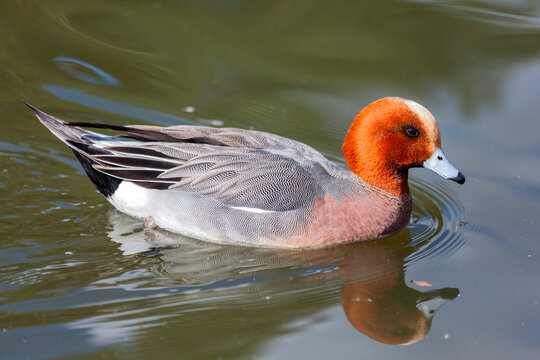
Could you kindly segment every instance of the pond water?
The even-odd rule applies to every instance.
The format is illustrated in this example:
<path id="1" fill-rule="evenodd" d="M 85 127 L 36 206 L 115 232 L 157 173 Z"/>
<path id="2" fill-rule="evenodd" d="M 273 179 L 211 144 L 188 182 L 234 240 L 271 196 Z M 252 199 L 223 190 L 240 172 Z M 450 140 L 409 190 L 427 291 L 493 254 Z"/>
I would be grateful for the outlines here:
<path id="1" fill-rule="evenodd" d="M 0 359 L 94 358 L 275 359 L 357 359 L 540 359 L 540 2 L 535 0 L 459 1 L 257 1 L 62 1 L 4 1 L 0 3 L 0 236 Z M 468 179 L 463 187 L 422 169 L 412 171 L 411 182 L 415 203 L 411 222 L 404 231 L 384 240 L 317 250 L 290 251 L 214 245 L 162 232 L 143 231 L 141 222 L 118 213 L 96 191 L 69 150 L 40 125 L 21 99 L 63 119 L 121 124 L 196 124 L 266 130 L 310 144 L 336 163 L 344 164 L 340 146 L 348 127 L 357 112 L 371 101 L 389 94 L 410 98 L 430 108 L 440 123 L 446 154 Z"/>

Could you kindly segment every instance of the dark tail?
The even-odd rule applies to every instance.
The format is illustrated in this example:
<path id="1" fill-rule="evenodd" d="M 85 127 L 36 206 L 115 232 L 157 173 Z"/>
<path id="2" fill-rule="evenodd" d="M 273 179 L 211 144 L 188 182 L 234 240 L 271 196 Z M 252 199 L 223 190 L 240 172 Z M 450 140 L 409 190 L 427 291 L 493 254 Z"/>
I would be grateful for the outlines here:
<path id="1" fill-rule="evenodd" d="M 70 126 L 69 123 L 51 116 L 29 104 L 24 102 L 34 113 L 41 123 L 46 127 L 58 138 L 70 147 L 81 164 L 86 173 L 97 189 L 101 193 L 106 197 L 110 197 L 115 192 L 122 180 L 105 174 L 95 169 L 93 165 L 98 164 L 90 158 L 89 155 L 104 154 L 110 154 L 110 152 L 92 146 L 92 142 L 88 139 L 92 138 L 94 134 L 75 126 Z"/>

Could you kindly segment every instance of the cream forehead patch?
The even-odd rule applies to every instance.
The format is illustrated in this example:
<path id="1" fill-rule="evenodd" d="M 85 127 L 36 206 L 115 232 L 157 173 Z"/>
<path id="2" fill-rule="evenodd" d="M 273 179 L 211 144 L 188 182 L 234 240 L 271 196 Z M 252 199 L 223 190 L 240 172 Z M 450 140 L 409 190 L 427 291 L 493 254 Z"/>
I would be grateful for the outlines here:
<path id="1" fill-rule="evenodd" d="M 409 100 L 403 99 L 403 101 L 409 108 L 413 112 L 417 115 L 424 125 L 429 134 L 432 139 L 437 139 L 439 135 L 439 128 L 437 122 L 435 118 L 430 111 L 423 106 L 413 101 Z"/>

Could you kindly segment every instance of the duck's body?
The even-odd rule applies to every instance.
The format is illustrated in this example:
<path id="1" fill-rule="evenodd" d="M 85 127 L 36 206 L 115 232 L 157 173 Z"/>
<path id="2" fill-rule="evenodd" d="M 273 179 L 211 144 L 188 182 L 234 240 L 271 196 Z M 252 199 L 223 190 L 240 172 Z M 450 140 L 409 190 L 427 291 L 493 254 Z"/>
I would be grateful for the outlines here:
<path id="1" fill-rule="evenodd" d="M 228 203 L 191 191 L 181 191 L 167 192 L 160 190 L 144 188 L 124 180 L 108 199 L 117 209 L 131 216 L 143 218 L 151 215 L 159 226 L 170 231 L 212 242 L 280 247 L 317 247 L 355 241 L 369 240 L 388 235 L 400 230 L 407 224 L 412 208 L 412 199 L 410 195 L 398 197 L 375 192 L 368 193 L 367 188 L 359 180 L 342 178 L 328 183 L 339 183 L 351 190 L 347 195 L 341 191 L 332 191 L 332 196 L 327 193 L 303 198 L 302 202 L 289 209 L 260 204 L 257 208 L 241 202 Z M 300 189 L 290 188 L 287 183 L 283 183 L 283 195 L 293 197 L 300 196 L 294 192 Z M 336 175 L 327 175 L 331 179 Z M 186 210 L 178 212 L 178 208 Z"/>
<path id="2" fill-rule="evenodd" d="M 381 129 L 365 127 L 368 118 L 385 102 L 387 110 L 410 109 L 406 117 L 417 116 L 416 127 L 427 124 L 425 137 L 434 146 L 429 150 L 422 149 L 422 161 L 430 159 L 440 146 L 438 127 L 414 112 L 404 99 L 386 98 L 370 105 L 379 104 L 369 112 L 369 106 L 361 112 L 351 127 L 343 149 L 351 170 L 333 164 L 311 147 L 296 141 L 268 133 L 238 129 L 195 126 L 175 126 L 166 128 L 151 126 L 116 126 L 82 123 L 66 123 L 31 107 L 43 124 L 72 149 L 97 189 L 119 210 L 134 217 L 145 218 L 151 216 L 157 225 L 168 230 L 212 242 L 279 247 L 317 247 L 349 242 L 370 240 L 396 233 L 408 223 L 412 208 L 412 200 L 407 183 L 407 168 L 418 165 L 418 161 L 393 169 L 368 147 L 358 146 L 359 131 L 371 132 L 377 147 L 385 146 Z M 106 136 L 83 130 L 80 126 L 112 129 L 123 133 L 118 137 Z M 453 168 L 448 177 L 460 182 L 463 176 Z M 363 156 L 367 153 L 370 164 L 364 164 Z M 391 154 L 399 162 L 400 154 Z"/>

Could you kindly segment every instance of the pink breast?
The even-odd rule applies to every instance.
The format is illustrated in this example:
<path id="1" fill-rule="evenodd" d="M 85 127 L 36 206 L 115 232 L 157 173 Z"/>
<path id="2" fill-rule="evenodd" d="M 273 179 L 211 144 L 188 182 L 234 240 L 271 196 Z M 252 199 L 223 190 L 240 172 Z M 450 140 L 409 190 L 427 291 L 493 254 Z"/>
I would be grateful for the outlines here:
<path id="1" fill-rule="evenodd" d="M 310 221 L 304 234 L 287 240 L 288 246 L 301 247 L 318 247 L 350 242 L 371 240 L 397 232 L 408 223 L 412 208 L 412 203 L 410 195 L 399 197 L 374 194 L 370 196 L 354 197 L 345 197 L 338 203 L 327 195 L 322 199 L 316 196 L 315 204 Z"/>

